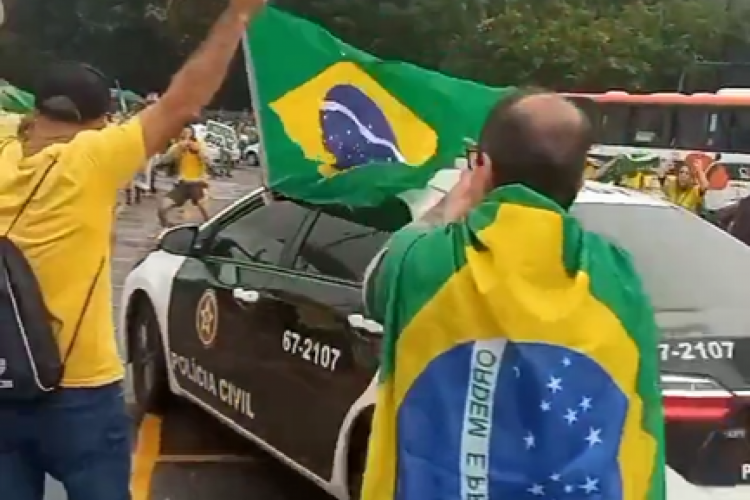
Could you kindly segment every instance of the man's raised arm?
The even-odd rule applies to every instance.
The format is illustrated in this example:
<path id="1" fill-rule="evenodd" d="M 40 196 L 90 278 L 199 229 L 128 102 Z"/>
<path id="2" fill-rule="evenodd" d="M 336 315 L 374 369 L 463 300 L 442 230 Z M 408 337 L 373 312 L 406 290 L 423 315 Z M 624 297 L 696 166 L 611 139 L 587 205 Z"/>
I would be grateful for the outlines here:
<path id="1" fill-rule="evenodd" d="M 247 25 L 265 4 L 265 0 L 231 0 L 202 44 L 174 76 L 170 85 L 161 98 L 141 112 L 133 119 L 122 125 L 108 128 L 98 133 L 87 151 L 96 173 L 91 177 L 92 184 L 101 190 L 112 192 L 125 186 L 143 167 L 149 158 L 163 151 L 170 140 L 177 136 L 184 126 L 199 116 L 203 108 L 209 104 L 227 76 L 231 62 L 241 41 Z"/>

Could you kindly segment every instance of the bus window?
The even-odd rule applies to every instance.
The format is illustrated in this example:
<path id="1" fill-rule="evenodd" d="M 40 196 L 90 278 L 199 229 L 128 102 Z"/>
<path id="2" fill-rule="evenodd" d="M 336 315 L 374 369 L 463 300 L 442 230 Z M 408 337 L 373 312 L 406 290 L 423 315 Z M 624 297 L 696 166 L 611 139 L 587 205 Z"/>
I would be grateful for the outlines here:
<path id="1" fill-rule="evenodd" d="M 627 145 L 627 134 L 629 117 L 631 109 L 626 103 L 607 103 L 600 105 L 600 124 L 598 136 L 599 136 L 599 143 L 605 145 Z"/>
<path id="2" fill-rule="evenodd" d="M 680 149 L 711 151 L 715 150 L 713 142 L 714 138 L 713 132 L 716 128 L 716 108 L 712 108 L 691 106 L 678 106 L 673 109 L 673 138 L 674 142 L 673 147 Z"/>
<path id="3" fill-rule="evenodd" d="M 636 146 L 657 147 L 669 147 L 671 140 L 670 132 L 672 107 L 658 104 L 649 104 L 647 105 L 638 105 L 633 107 L 632 114 L 628 129 L 628 145 Z"/>
<path id="4" fill-rule="evenodd" d="M 741 153 L 750 153 L 750 107 L 742 107 L 731 109 L 731 118 L 729 122 L 729 127 L 724 131 L 728 136 L 728 152 Z"/>

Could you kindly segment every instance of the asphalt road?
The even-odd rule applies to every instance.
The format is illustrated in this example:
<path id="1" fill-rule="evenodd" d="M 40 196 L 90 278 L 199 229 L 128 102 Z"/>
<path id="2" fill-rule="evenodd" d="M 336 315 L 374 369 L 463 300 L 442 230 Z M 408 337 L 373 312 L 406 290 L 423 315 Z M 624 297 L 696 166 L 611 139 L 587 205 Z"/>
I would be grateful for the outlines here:
<path id="1" fill-rule="evenodd" d="M 159 437 L 148 438 L 158 441 L 159 454 L 151 487 L 152 495 L 150 500 L 201 500 L 213 498 L 228 500 L 255 498 L 266 500 L 326 500 L 320 491 L 283 467 L 255 447 L 246 443 L 235 435 L 191 407 L 181 404 L 174 408 L 158 421 Z M 123 281 L 136 260 L 154 243 L 152 238 L 159 230 L 155 214 L 157 198 L 146 197 L 141 204 L 123 208 L 118 218 L 112 264 L 115 305 L 113 312 L 116 316 Z M 669 492 L 669 500 L 747 500 L 750 496 L 750 486 L 733 488 L 704 488 L 699 491 L 678 477 L 674 477 L 668 482 L 672 487 Z M 210 190 L 212 199 L 210 210 L 216 212 L 258 185 L 258 177 L 254 171 L 243 170 L 237 173 L 234 179 L 213 182 Z M 45 500 L 66 500 L 66 495 L 59 483 L 49 479 Z M 169 181 L 161 181 L 159 187 L 168 188 Z"/>

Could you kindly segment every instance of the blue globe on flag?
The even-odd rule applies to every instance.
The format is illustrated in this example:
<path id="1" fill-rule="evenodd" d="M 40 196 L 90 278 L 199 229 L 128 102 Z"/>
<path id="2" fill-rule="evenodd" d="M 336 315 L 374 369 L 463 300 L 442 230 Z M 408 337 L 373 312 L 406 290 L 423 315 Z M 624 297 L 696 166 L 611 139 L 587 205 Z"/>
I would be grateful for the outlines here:
<path id="1" fill-rule="evenodd" d="M 515 343 L 501 338 L 459 345 L 433 359 L 412 384 L 398 410 L 398 441 L 401 452 L 397 466 L 398 483 L 395 500 L 417 498 L 491 498 L 521 500 L 621 500 L 623 492 L 618 457 L 622 431 L 628 407 L 627 399 L 608 373 L 596 362 L 585 355 L 562 346 L 537 343 Z"/>
<path id="2" fill-rule="evenodd" d="M 394 131 L 386 116 L 375 101 L 358 88 L 352 85 L 343 84 L 332 87 L 326 94 L 320 112 L 320 123 L 326 150 L 334 156 L 336 160 L 332 166 L 340 171 L 373 162 L 404 162 Z"/>

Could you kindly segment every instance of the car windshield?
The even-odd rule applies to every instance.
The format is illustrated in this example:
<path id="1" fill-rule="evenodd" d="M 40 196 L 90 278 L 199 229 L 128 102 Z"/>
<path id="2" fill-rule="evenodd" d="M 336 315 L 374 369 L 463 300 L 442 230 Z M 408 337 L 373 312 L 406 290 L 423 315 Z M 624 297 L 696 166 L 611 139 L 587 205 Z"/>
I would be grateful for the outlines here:
<path id="1" fill-rule="evenodd" d="M 670 206 L 654 206 L 585 203 L 574 206 L 573 212 L 587 229 L 608 237 L 631 252 L 656 311 L 730 311 L 743 316 L 744 324 L 750 317 L 750 311 L 747 307 L 748 287 L 743 278 L 750 277 L 750 248 L 724 232 L 690 213 Z"/>

